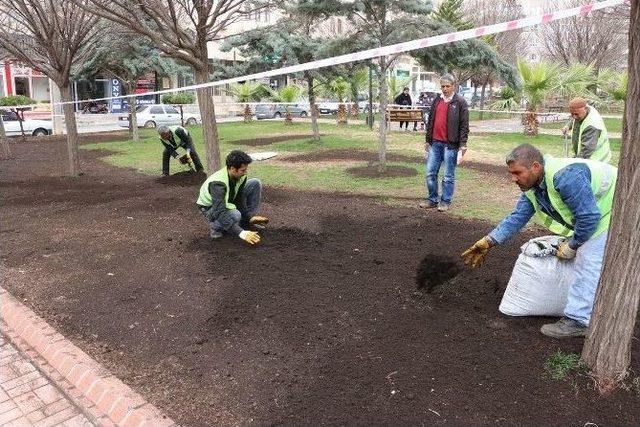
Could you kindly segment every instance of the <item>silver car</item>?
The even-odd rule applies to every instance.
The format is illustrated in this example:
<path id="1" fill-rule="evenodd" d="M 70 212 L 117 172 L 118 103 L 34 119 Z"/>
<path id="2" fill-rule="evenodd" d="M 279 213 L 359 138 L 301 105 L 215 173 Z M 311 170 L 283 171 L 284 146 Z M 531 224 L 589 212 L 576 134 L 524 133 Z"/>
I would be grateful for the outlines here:
<path id="1" fill-rule="evenodd" d="M 263 104 L 261 105 L 257 105 L 255 109 L 255 114 L 257 119 L 269 119 L 285 117 L 286 113 L 286 105 L 267 105 Z M 293 105 L 288 105 L 288 109 L 290 114 L 294 117 L 299 117 L 304 118 L 308 116 L 308 106 L 301 104 L 297 104 Z"/>
<path id="2" fill-rule="evenodd" d="M 171 105 L 161 104 L 153 104 L 149 105 L 141 105 L 136 110 L 137 127 L 154 128 L 163 125 L 181 125 L 181 115 L 179 110 Z M 184 112 L 184 123 L 188 125 L 196 124 L 201 122 L 201 118 L 199 114 Z M 129 127 L 129 121 L 128 116 L 118 116 L 118 123 L 120 127 Z"/>

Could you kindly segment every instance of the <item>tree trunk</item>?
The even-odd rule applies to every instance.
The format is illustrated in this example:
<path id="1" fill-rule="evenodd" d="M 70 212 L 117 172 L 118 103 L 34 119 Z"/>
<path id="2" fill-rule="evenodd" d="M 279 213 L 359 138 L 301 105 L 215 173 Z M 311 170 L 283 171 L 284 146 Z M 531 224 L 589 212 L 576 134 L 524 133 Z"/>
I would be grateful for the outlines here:
<path id="1" fill-rule="evenodd" d="M 314 78 L 309 72 L 305 72 L 305 77 L 307 81 L 308 85 L 308 95 L 310 106 L 311 124 L 314 142 L 320 142 L 318 123 L 318 119 L 319 111 L 317 108 L 315 101 L 315 93 L 313 85 L 314 85 Z"/>
<path id="2" fill-rule="evenodd" d="M 139 128 L 137 122 L 137 98 L 133 97 L 130 103 L 131 113 L 131 117 L 130 124 L 132 135 L 132 139 L 134 142 L 138 142 L 140 138 L 139 137 Z"/>
<path id="3" fill-rule="evenodd" d="M 289 109 L 289 104 L 286 104 L 285 107 L 285 117 L 284 124 L 287 125 L 291 125 L 292 123 L 292 116 Z"/>
<path id="4" fill-rule="evenodd" d="M 63 104 L 63 109 L 65 120 L 65 124 L 67 136 L 67 142 L 69 165 L 69 172 L 71 176 L 79 176 L 81 172 L 80 169 L 78 149 L 78 136 L 74 104 Z M 70 84 L 67 81 L 66 85 L 59 85 L 61 94 L 61 101 L 66 102 L 72 100 L 72 93 Z"/>
<path id="5" fill-rule="evenodd" d="M 341 100 L 340 102 L 337 111 L 337 123 L 339 126 L 346 125 L 347 123 L 347 115 L 348 113 L 346 105 Z"/>
<path id="6" fill-rule="evenodd" d="M 6 134 L 3 121 L 1 115 L 0 117 L 0 159 L 6 159 L 10 158 L 10 151 L 8 139 L 6 136 Z"/>
<path id="7" fill-rule="evenodd" d="M 484 110 L 485 92 L 486 88 L 486 84 L 485 82 L 482 86 L 480 98 L 480 105 L 479 120 L 483 120 L 484 116 L 484 112 L 481 110 Z"/>
<path id="8" fill-rule="evenodd" d="M 474 89 L 473 95 L 472 98 L 472 107 L 475 107 L 474 102 L 478 99 L 477 97 L 477 93 L 478 87 L 477 83 L 473 85 Z"/>
<path id="9" fill-rule="evenodd" d="M 640 106 L 637 101 L 640 97 L 640 1 L 631 2 L 629 34 L 628 81 L 627 99 L 631 101 L 626 104 L 624 118 L 622 150 L 619 166 L 618 177 L 603 269 L 595 300 L 589 331 L 582 353 L 583 358 L 590 368 L 601 391 L 613 390 L 627 375 L 631 359 L 631 346 L 640 298 L 640 253 L 638 249 L 640 242 L 640 143 Z"/>
<path id="10" fill-rule="evenodd" d="M 538 133 L 538 128 L 537 115 L 535 111 L 529 110 L 523 114 L 522 122 L 524 130 L 524 134 L 528 136 L 536 136 Z"/>
<path id="11" fill-rule="evenodd" d="M 50 79 L 51 102 L 52 126 L 52 130 L 54 135 L 59 135 L 63 134 L 62 106 L 59 104 L 61 96 L 60 94 L 60 90 L 56 83 L 51 80 Z"/>
<path id="12" fill-rule="evenodd" d="M 207 159 L 207 170 L 211 173 L 220 169 L 220 154 L 218 134 L 214 108 L 213 95 L 213 89 L 210 87 L 196 89 L 200 114 L 202 119 L 203 135 L 205 146 L 205 151 Z M 208 82 L 209 74 L 207 69 L 196 70 L 195 76 L 197 84 Z"/>
<path id="13" fill-rule="evenodd" d="M 380 173 L 384 173 L 386 168 L 386 150 L 387 122 L 386 118 L 388 99 L 387 80 L 386 76 L 387 64 L 386 57 L 379 57 L 380 70 L 379 79 L 379 93 L 380 99 L 379 106 L 379 110 L 382 116 L 379 128 L 379 137 L 378 170 Z"/>
<path id="14" fill-rule="evenodd" d="M 131 97 L 129 103 L 129 129 L 132 136 L 132 140 L 135 142 L 139 142 L 139 129 L 137 123 L 137 97 Z M 133 83 L 127 86 L 127 93 L 133 93 L 135 89 L 135 80 Z"/>
<path id="15" fill-rule="evenodd" d="M 359 117 L 359 110 L 357 102 L 353 102 L 351 106 L 351 117 L 354 119 L 358 119 Z"/>
<path id="16" fill-rule="evenodd" d="M 24 129 L 24 123 L 23 125 L 24 119 L 24 112 L 21 113 L 17 108 L 16 109 L 12 109 L 13 112 L 15 112 L 18 118 L 22 140 L 26 143 L 26 135 Z"/>
<path id="17" fill-rule="evenodd" d="M 249 123 L 252 121 L 253 117 L 253 113 L 248 103 L 247 105 L 246 103 L 243 114 L 243 119 L 244 123 Z"/>

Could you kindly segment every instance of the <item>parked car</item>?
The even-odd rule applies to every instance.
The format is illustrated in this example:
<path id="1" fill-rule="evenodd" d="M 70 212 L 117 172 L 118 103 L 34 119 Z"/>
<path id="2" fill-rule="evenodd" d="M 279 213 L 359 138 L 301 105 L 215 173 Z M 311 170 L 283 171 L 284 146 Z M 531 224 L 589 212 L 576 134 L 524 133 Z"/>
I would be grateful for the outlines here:
<path id="1" fill-rule="evenodd" d="M 255 114 L 257 119 L 268 119 L 285 117 L 286 111 L 286 105 L 276 105 L 262 104 L 256 106 L 255 110 Z M 289 113 L 294 117 L 301 117 L 303 118 L 308 116 L 308 106 L 301 104 L 296 104 L 294 105 L 288 105 Z"/>
<path id="2" fill-rule="evenodd" d="M 52 122 L 49 120 L 25 119 L 22 123 L 23 128 L 26 135 L 39 136 L 43 136 L 52 134 Z M 8 136 L 16 136 L 21 135 L 20 122 L 17 112 L 5 110 L 0 110 L 5 130 L 5 134 Z"/>
<path id="3" fill-rule="evenodd" d="M 149 105 L 141 105 L 136 110 L 137 127 L 154 128 L 163 125 L 181 125 L 181 118 L 180 111 L 171 105 L 161 104 L 153 104 Z M 201 122 L 201 118 L 199 114 L 190 113 L 184 112 L 184 123 L 187 125 L 193 125 Z M 122 127 L 129 127 L 129 120 L 128 115 L 118 117 L 118 124 Z"/>
<path id="4" fill-rule="evenodd" d="M 337 101 L 328 101 L 324 102 L 320 102 L 318 105 L 318 109 L 321 115 L 333 115 L 337 114 L 338 107 L 341 103 Z M 369 104 L 368 100 L 364 99 L 359 99 L 357 103 L 359 112 L 368 113 L 369 108 Z M 346 108 L 350 113 L 352 106 L 353 102 L 343 102 Z M 375 114 L 379 106 L 377 102 L 373 102 L 373 110 Z"/>
<path id="5" fill-rule="evenodd" d="M 459 93 L 467 102 L 470 106 L 472 104 L 474 93 L 474 89 L 469 87 L 462 87 L 464 88 L 460 88 Z"/>

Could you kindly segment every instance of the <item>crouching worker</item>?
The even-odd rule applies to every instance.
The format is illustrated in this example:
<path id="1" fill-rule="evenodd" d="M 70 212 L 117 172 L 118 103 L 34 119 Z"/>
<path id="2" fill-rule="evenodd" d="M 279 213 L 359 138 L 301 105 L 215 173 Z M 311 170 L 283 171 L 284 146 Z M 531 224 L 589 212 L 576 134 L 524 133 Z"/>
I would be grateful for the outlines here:
<path id="1" fill-rule="evenodd" d="M 539 150 L 530 144 L 524 144 L 515 148 L 505 159 L 513 181 L 519 186 L 523 193 L 520 197 L 513 212 L 509 215 L 492 231 L 463 253 L 462 257 L 465 263 L 474 267 L 481 265 L 491 247 L 505 242 L 519 232 L 535 214 L 543 225 L 553 233 L 565 237 L 557 249 L 556 256 L 562 261 L 575 259 L 573 266 L 575 277 L 570 285 L 563 317 L 555 323 L 542 325 L 541 332 L 545 335 L 556 338 L 585 336 L 588 327 L 601 272 L 618 169 L 603 162 L 583 159 L 554 158 L 547 155 L 543 156 Z"/>
<path id="2" fill-rule="evenodd" d="M 250 244 L 256 244 L 261 240 L 257 232 L 246 230 L 251 226 L 262 228 L 268 221 L 267 217 L 256 216 L 261 200 L 261 182 L 256 178 L 246 179 L 247 168 L 253 159 L 243 151 L 235 150 L 230 152 L 226 158 L 226 166 L 211 175 L 201 186 L 197 203 L 198 207 L 209 223 L 210 229 L 210 237 L 216 239 L 225 234 L 237 236 Z"/>
<path id="3" fill-rule="evenodd" d="M 170 157 L 178 158 L 178 154 L 177 150 L 180 146 L 186 150 L 194 164 L 196 171 L 201 171 L 204 169 L 198 155 L 195 150 L 191 136 L 187 130 L 181 126 L 159 126 L 158 131 L 160 136 L 160 140 L 164 147 L 162 159 L 162 176 L 169 176 L 170 161 Z M 180 158 L 181 163 L 187 163 L 188 159 L 184 159 Z"/>

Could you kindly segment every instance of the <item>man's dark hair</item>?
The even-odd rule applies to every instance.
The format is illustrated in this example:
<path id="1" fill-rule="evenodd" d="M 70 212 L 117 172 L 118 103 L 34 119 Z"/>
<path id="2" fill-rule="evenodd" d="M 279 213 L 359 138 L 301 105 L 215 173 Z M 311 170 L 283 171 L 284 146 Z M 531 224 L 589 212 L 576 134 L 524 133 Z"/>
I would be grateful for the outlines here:
<path id="1" fill-rule="evenodd" d="M 408 91 L 409 89 L 409 87 L 405 87 L 404 86 L 403 91 Z"/>
<path id="2" fill-rule="evenodd" d="M 243 165 L 248 165 L 252 162 L 252 158 L 246 153 L 240 150 L 233 150 L 227 155 L 226 160 L 226 167 L 228 168 L 233 167 L 237 169 Z"/>
<path id="3" fill-rule="evenodd" d="M 518 146 L 511 151 L 506 157 L 506 161 L 507 165 L 508 165 L 514 162 L 517 162 L 527 168 L 530 168 L 534 162 L 538 162 L 539 164 L 544 165 L 543 156 L 539 149 L 532 145 L 527 143 Z"/>

